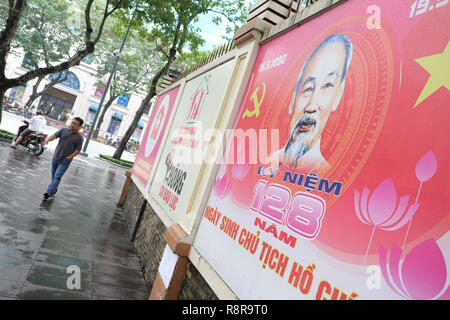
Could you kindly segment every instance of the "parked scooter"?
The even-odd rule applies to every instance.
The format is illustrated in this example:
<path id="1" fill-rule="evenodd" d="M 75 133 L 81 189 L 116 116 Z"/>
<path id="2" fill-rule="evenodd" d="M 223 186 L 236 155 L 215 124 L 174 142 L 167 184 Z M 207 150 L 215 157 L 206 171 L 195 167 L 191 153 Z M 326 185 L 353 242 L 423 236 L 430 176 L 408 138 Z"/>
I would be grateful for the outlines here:
<path id="1" fill-rule="evenodd" d="M 32 115 L 32 112 L 28 110 L 24 110 L 24 117 L 27 119 L 31 119 Z"/>
<path id="2" fill-rule="evenodd" d="M 135 153 L 136 151 L 131 142 L 128 142 L 125 148 L 125 150 L 131 153 Z"/>
<path id="3" fill-rule="evenodd" d="M 23 139 L 22 140 L 19 145 L 21 145 L 25 147 L 30 151 L 36 156 L 38 156 L 42 154 L 44 150 L 44 146 L 42 144 L 47 137 L 47 135 L 41 132 L 33 132 L 29 134 Z M 15 142 L 22 132 L 29 127 L 29 123 L 26 119 L 22 121 L 26 124 L 19 127 L 17 135 L 14 137 L 13 141 Z"/>
<path id="4" fill-rule="evenodd" d="M 112 145 L 113 141 L 112 135 L 111 137 L 107 137 L 106 140 L 106 144 L 108 145 Z"/>
<path id="5" fill-rule="evenodd" d="M 112 146 L 116 148 L 119 146 L 121 141 L 120 138 L 117 138 L 115 142 L 112 143 Z"/>
<path id="6" fill-rule="evenodd" d="M 3 110 L 8 112 L 12 112 L 11 111 L 13 108 L 9 103 L 3 102 L 2 107 Z"/>

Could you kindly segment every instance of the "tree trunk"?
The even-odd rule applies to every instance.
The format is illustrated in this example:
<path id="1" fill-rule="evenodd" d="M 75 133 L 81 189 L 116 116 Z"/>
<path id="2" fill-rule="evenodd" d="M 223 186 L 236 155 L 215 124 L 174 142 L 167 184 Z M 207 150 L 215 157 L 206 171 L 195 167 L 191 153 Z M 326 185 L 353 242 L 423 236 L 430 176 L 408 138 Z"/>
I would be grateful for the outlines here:
<path id="1" fill-rule="evenodd" d="M 159 70 L 157 74 L 153 77 L 152 82 L 150 89 L 148 93 L 142 102 L 131 124 L 127 130 L 124 136 L 115 152 L 113 156 L 114 159 L 120 160 L 124 150 L 128 142 L 137 126 L 138 123 L 144 113 L 147 106 L 150 101 L 156 94 L 156 85 L 158 81 L 164 73 L 166 73 L 170 66 L 174 58 L 169 58 L 169 59 L 165 66 Z"/>
<path id="2" fill-rule="evenodd" d="M 38 77 L 36 84 L 33 86 L 32 93 L 27 101 L 25 105 L 25 109 L 29 109 L 32 104 L 42 93 L 40 94 L 39 95 L 37 91 L 39 86 L 41 82 L 45 77 L 43 76 L 39 76 L 41 77 Z"/>
<path id="3" fill-rule="evenodd" d="M 156 94 L 156 85 L 159 80 L 163 75 L 167 74 L 171 65 L 176 59 L 177 48 L 180 52 L 186 39 L 187 30 L 187 26 L 192 18 L 184 25 L 179 22 L 178 23 L 174 38 L 172 42 L 172 45 L 169 51 L 168 59 L 164 67 L 159 70 L 152 80 L 149 92 L 142 102 L 140 107 L 136 113 L 134 118 L 130 126 L 127 130 L 119 146 L 116 150 L 113 156 L 114 159 L 120 160 L 121 157 L 125 148 L 145 110 L 146 107 L 150 101 Z M 185 26 L 184 27 L 181 39 L 179 33 L 181 29 L 181 26 Z"/>
<path id="4" fill-rule="evenodd" d="M 2 113 L 3 105 L 4 95 L 6 91 L 7 90 L 0 90 L 0 124 L 2 120 Z"/>
<path id="5" fill-rule="evenodd" d="M 156 74 L 152 80 L 152 84 L 151 85 L 150 90 L 142 102 L 130 126 L 127 130 L 119 146 L 116 150 L 113 156 L 114 159 L 120 160 L 124 150 L 135 129 L 145 110 L 145 109 L 150 101 L 156 94 L 156 85 L 161 76 L 166 73 L 174 59 L 169 57 L 169 60 L 163 68 Z"/>
<path id="6" fill-rule="evenodd" d="M 127 130 L 125 134 L 115 152 L 113 156 L 114 159 L 120 160 L 126 145 L 131 137 L 138 123 L 144 112 L 146 107 L 155 94 L 156 93 L 152 91 L 154 90 L 150 90 L 142 102 L 130 126 Z"/>
<path id="7" fill-rule="evenodd" d="M 15 2 L 10 0 L 9 3 L 8 13 L 8 17 L 4 25 L 4 29 L 0 32 L 0 80 L 5 80 L 6 58 L 10 50 L 10 45 L 14 35 L 17 29 L 21 16 L 26 5 L 26 0 L 18 0 Z M 0 88 L 4 91 L 9 88 Z"/>
<path id="8" fill-rule="evenodd" d="M 99 118 L 98 119 L 95 130 L 93 132 L 93 138 L 97 139 L 100 128 L 105 116 L 106 112 L 112 104 L 113 102 L 118 96 L 115 96 L 111 98 L 110 99 L 104 106 L 102 110 L 102 112 Z"/>
<path id="9" fill-rule="evenodd" d="M 6 78 L 5 73 L 7 56 L 10 51 L 10 45 L 15 32 L 18 26 L 19 21 L 23 11 L 26 5 L 26 0 L 18 0 L 17 2 L 9 1 L 8 18 L 4 24 L 4 28 L 0 34 L 0 82 L 3 82 Z M 3 103 L 4 95 L 8 87 L 0 87 L 0 124 L 2 120 Z"/>
<path id="10" fill-rule="evenodd" d="M 46 84 L 43 90 L 39 92 L 37 91 L 40 84 L 45 77 L 46 76 L 39 76 L 36 83 L 33 87 L 33 91 L 26 104 L 25 103 L 25 108 L 29 108 L 34 101 L 35 100 L 39 97 L 46 93 L 57 84 L 66 81 L 68 78 L 68 74 L 69 74 L 68 70 L 62 70 L 59 74 L 58 78 L 51 80 L 51 82 Z M 64 77 L 63 74 L 64 71 L 67 71 L 64 73 Z"/>

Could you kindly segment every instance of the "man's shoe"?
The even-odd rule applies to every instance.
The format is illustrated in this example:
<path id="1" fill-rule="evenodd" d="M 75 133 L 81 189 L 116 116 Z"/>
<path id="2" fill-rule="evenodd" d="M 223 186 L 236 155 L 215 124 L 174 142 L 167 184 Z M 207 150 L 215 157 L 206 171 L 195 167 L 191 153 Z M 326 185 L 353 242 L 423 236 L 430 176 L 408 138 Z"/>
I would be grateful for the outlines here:
<path id="1" fill-rule="evenodd" d="M 52 199 L 54 198 L 54 194 L 52 193 L 45 192 L 43 196 L 44 200 Z"/>
<path id="2" fill-rule="evenodd" d="M 10 148 L 16 149 L 16 146 L 12 145 L 10 145 Z"/>

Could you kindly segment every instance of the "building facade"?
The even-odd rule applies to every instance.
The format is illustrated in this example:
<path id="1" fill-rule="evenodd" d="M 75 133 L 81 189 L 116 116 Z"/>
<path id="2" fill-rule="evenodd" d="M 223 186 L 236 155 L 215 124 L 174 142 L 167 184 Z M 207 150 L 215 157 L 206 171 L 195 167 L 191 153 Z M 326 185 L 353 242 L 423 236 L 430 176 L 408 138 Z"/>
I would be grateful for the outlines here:
<path id="1" fill-rule="evenodd" d="M 97 86 L 97 67 L 88 56 L 77 66 L 70 68 L 66 80 L 56 85 L 34 101 L 32 105 L 43 110 L 47 117 L 63 123 L 69 123 L 72 118 L 77 116 L 83 118 L 87 124 L 92 124 L 105 88 Z M 120 95 L 113 103 L 107 111 L 99 131 L 99 137 L 104 137 L 122 138 L 133 120 L 135 114 L 145 96 L 145 92 L 133 93 Z M 8 55 L 6 73 L 7 77 L 14 78 L 24 74 L 29 71 L 26 56 L 23 51 L 18 49 L 18 53 Z M 30 97 L 37 79 L 33 79 L 24 86 L 12 88 L 6 92 L 6 96 L 15 100 L 20 106 L 24 106 Z M 142 132 L 148 121 L 150 106 L 148 106 L 131 139 L 139 142 L 142 138 Z M 40 84 L 38 91 L 43 90 L 46 84 L 59 75 L 55 74 L 47 77 Z"/>

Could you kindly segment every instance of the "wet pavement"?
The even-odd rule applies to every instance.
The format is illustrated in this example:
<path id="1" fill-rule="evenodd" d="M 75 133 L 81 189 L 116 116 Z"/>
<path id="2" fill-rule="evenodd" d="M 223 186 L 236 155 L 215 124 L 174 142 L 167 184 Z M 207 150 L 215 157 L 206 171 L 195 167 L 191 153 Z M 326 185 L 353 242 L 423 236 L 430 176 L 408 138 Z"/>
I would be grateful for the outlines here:
<path id="1" fill-rule="evenodd" d="M 116 207 L 125 179 L 125 170 L 95 158 L 78 156 L 74 160 L 62 179 L 55 197 L 52 201 L 42 201 L 42 197 L 50 180 L 50 172 L 52 151 L 46 149 L 40 157 L 36 157 L 20 146 L 14 150 L 8 147 L 8 143 L 0 140 L 0 299 L 88 299 L 148 299 L 149 293 L 144 282 L 139 263 L 129 242 L 126 225 L 122 211 Z"/>

